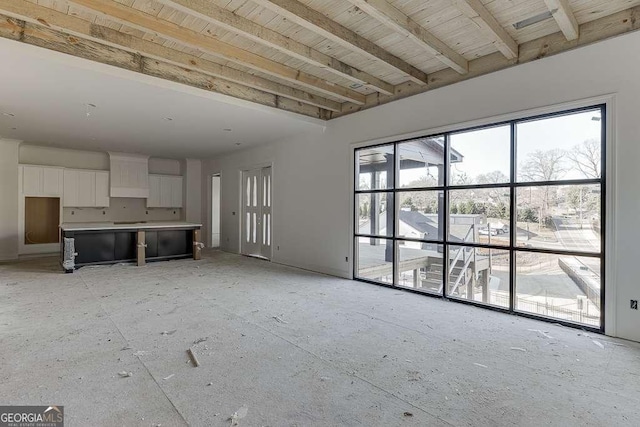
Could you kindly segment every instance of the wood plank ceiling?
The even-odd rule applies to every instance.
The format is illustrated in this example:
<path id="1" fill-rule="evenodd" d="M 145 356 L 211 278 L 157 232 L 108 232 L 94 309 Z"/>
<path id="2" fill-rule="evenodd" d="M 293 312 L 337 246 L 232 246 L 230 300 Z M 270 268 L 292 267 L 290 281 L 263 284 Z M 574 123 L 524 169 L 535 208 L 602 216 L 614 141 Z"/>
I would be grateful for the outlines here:
<path id="1" fill-rule="evenodd" d="M 0 0 L 0 36 L 289 111 L 326 120 L 476 76 L 533 60 L 617 35 L 636 30 L 640 27 L 640 0 L 67 0 Z"/>

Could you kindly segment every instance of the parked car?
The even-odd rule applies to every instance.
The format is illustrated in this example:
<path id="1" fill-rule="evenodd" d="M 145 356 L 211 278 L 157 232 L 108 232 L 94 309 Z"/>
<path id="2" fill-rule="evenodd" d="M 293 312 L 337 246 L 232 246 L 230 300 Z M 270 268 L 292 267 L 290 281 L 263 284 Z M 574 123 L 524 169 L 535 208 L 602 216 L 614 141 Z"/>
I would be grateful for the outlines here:
<path id="1" fill-rule="evenodd" d="M 501 222 L 497 222 L 495 223 L 490 223 L 489 226 L 490 226 L 492 230 L 494 230 L 499 234 L 507 233 L 508 231 L 508 226 Z"/>
<path id="2" fill-rule="evenodd" d="M 487 235 L 491 234 L 493 236 L 497 236 L 498 234 L 498 230 L 492 227 L 491 228 L 490 232 L 488 227 L 482 227 L 484 228 L 480 228 L 478 231 L 480 235 Z"/>

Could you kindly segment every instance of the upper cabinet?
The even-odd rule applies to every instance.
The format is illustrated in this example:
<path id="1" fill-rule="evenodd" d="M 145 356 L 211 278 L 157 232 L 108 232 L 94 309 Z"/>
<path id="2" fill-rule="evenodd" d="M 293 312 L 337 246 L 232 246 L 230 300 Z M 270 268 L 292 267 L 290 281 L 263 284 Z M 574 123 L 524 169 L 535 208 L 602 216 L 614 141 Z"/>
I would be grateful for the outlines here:
<path id="1" fill-rule="evenodd" d="M 149 175 L 149 197 L 147 200 L 147 207 L 179 208 L 183 207 L 183 176 L 155 175 Z"/>
<path id="2" fill-rule="evenodd" d="M 100 171 L 64 169 L 64 190 L 63 207 L 108 207 L 110 202 L 109 193 L 109 172 Z"/>
<path id="3" fill-rule="evenodd" d="M 63 169 L 56 167 L 29 165 L 20 165 L 20 174 L 22 194 L 26 196 L 46 197 L 47 196 L 59 197 L 63 195 Z"/>

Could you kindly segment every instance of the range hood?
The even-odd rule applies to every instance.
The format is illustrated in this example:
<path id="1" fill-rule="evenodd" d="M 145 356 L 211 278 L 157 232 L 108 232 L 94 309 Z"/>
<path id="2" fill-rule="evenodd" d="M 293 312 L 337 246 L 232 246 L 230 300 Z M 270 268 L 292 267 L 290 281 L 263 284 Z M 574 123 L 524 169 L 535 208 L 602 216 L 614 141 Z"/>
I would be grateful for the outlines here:
<path id="1" fill-rule="evenodd" d="M 148 162 L 148 156 L 123 153 L 109 152 L 110 160 L 110 197 L 133 198 L 149 198 Z"/>

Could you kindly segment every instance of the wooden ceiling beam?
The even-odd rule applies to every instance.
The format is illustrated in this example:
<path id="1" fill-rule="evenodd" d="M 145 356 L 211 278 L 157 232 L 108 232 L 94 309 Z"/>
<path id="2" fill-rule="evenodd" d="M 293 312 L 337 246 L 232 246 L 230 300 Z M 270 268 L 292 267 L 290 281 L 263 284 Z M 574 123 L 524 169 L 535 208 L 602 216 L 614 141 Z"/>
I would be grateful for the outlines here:
<path id="1" fill-rule="evenodd" d="M 470 61 L 469 74 L 461 75 L 450 69 L 446 69 L 430 74 L 429 84 L 426 88 L 407 82 L 398 86 L 398 93 L 394 96 L 387 96 L 376 94 L 369 95 L 367 104 L 363 106 L 344 104 L 342 112 L 332 113 L 329 119 L 339 117 L 428 91 L 515 66 L 531 62 L 614 37 L 640 30 L 640 5 L 580 25 L 580 34 L 578 40 L 568 41 L 562 32 L 558 32 L 530 41 L 520 44 L 517 60 L 507 60 L 501 53 L 497 52 Z"/>
<path id="2" fill-rule="evenodd" d="M 495 46 L 507 59 L 513 59 L 518 57 L 518 44 L 487 9 L 480 0 L 452 0 L 455 6 L 482 30 L 488 35 Z"/>
<path id="3" fill-rule="evenodd" d="M 216 26 L 239 35 L 305 62 L 333 73 L 340 77 L 365 86 L 375 91 L 389 95 L 394 94 L 394 86 L 384 81 L 317 50 L 298 42 L 275 31 L 269 29 L 205 0 L 156 0 L 159 2 L 184 13 L 195 16 Z"/>
<path id="4" fill-rule="evenodd" d="M 0 14 L 0 37 L 56 51 L 147 75 L 188 85 L 207 91 L 225 95 L 268 106 L 320 119 L 326 120 L 327 110 L 293 101 L 271 94 L 222 80 L 194 71 L 185 73 L 183 68 L 86 39 L 78 38 L 47 27 L 41 24 L 35 24 Z"/>
<path id="5" fill-rule="evenodd" d="M 555 20 L 568 41 L 576 40 L 579 36 L 579 26 L 568 0 L 545 0 L 546 5 L 553 14 Z"/>
<path id="6" fill-rule="evenodd" d="M 411 18 L 385 0 L 348 0 L 348 1 L 385 26 L 413 41 L 428 53 L 434 56 L 441 62 L 461 74 L 467 73 L 468 69 L 468 62 L 463 56 L 459 54 Z"/>
<path id="7" fill-rule="evenodd" d="M 394 55 L 362 36 L 330 19 L 324 15 L 295 0 L 252 0 L 253 2 L 270 10 L 303 27 L 350 50 L 384 63 L 407 76 L 410 80 L 420 85 L 426 85 L 428 79 L 426 73 Z"/>
<path id="8" fill-rule="evenodd" d="M 36 24 L 42 25 L 70 35 L 84 38 L 174 65 L 182 67 L 185 74 L 193 70 L 234 83 L 258 90 L 331 111 L 340 111 L 341 104 L 300 90 L 206 60 L 193 55 L 171 49 L 156 43 L 119 32 L 113 29 L 94 24 L 77 17 L 21 0 L 3 0 L 0 11 L 8 16 Z"/>
<path id="9" fill-rule="evenodd" d="M 366 98 L 363 94 L 328 82 L 322 79 L 237 47 L 220 41 L 216 39 L 151 15 L 111 0 L 70 0 L 70 2 L 87 9 L 106 19 L 143 31 L 152 33 L 175 42 L 200 50 L 221 58 L 270 75 L 320 93 L 358 104 L 363 104 Z"/>

